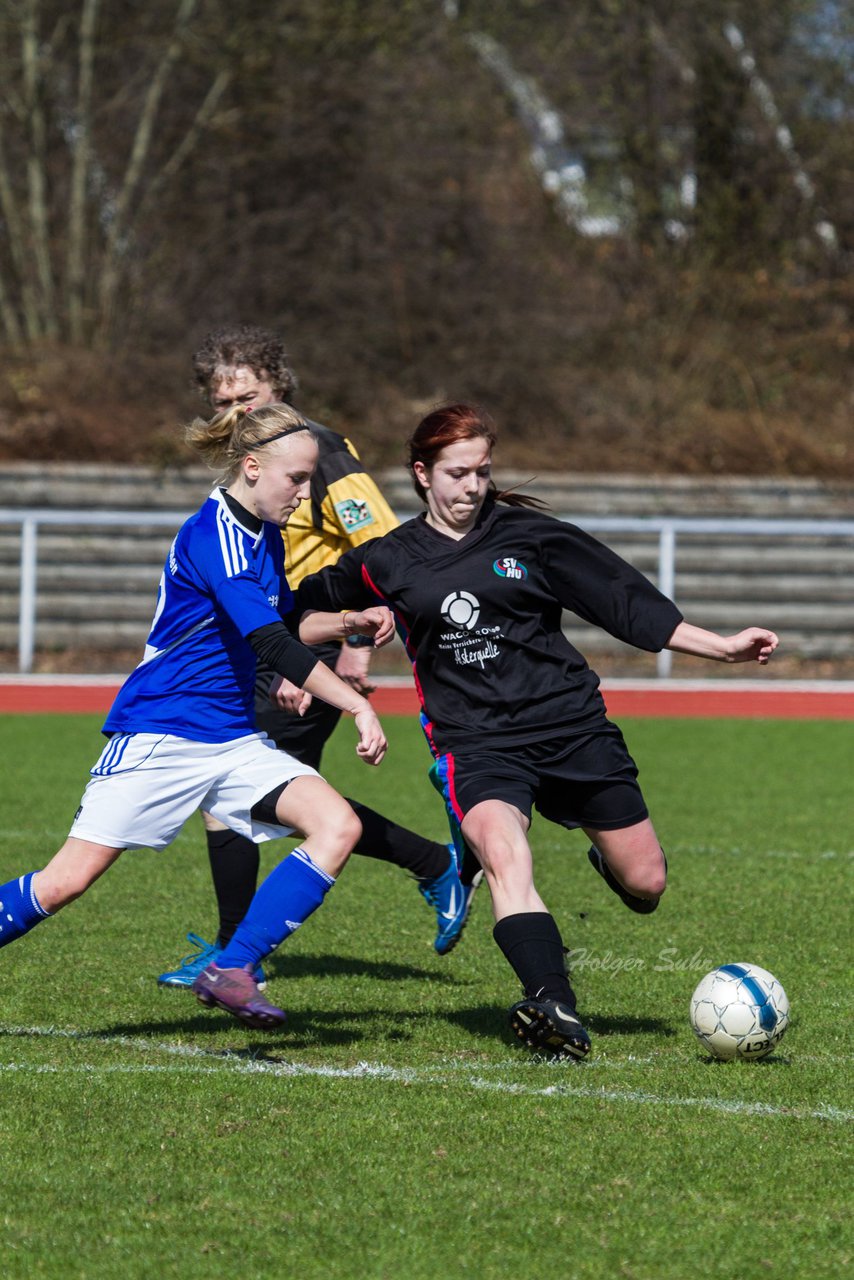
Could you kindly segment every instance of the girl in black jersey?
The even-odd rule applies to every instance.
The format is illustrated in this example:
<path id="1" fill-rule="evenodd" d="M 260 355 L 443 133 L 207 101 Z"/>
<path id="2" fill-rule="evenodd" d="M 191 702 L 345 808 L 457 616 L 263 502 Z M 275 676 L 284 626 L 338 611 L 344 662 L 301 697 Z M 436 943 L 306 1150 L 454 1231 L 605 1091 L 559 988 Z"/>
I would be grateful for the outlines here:
<path id="1" fill-rule="evenodd" d="M 411 659 L 422 708 L 422 720 L 448 804 L 481 864 L 491 892 L 495 920 L 494 937 L 522 984 L 525 997 L 510 1009 L 511 1025 L 524 1043 L 583 1058 L 591 1047 L 567 976 L 562 938 L 535 886 L 528 834 L 533 809 L 566 828 L 582 828 L 593 843 L 588 856 L 596 869 L 631 910 L 653 912 L 666 886 L 666 862 L 637 782 L 637 770 L 617 726 L 607 720 L 597 676 L 563 634 L 560 617 L 566 608 L 625 642 L 653 652 L 664 648 L 725 662 L 768 661 L 779 641 L 773 632 L 754 626 L 728 638 L 694 626 L 641 574 L 591 536 L 532 507 L 541 505 L 518 495 L 497 492 L 490 477 L 495 431 L 486 417 L 466 405 L 451 405 L 429 414 L 409 441 L 409 465 L 426 513 L 377 540 L 345 554 L 337 564 L 302 582 L 298 604 L 305 609 L 355 608 L 380 601 L 391 606 Z"/>

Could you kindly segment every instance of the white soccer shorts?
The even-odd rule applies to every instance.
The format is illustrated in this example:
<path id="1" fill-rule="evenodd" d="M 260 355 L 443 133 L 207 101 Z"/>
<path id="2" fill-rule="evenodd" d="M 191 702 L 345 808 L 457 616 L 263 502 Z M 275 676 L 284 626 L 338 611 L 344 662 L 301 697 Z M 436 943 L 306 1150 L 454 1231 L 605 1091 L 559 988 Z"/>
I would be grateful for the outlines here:
<path id="1" fill-rule="evenodd" d="M 172 842 L 188 818 L 201 808 L 235 832 L 258 843 L 290 834 L 291 828 L 259 822 L 251 817 L 251 807 L 274 789 L 301 776 L 319 776 L 316 770 L 281 752 L 267 736 L 256 733 L 223 743 L 202 743 L 171 735 L 141 733 L 113 735 L 93 769 L 69 835 L 112 848 L 161 850 Z"/>

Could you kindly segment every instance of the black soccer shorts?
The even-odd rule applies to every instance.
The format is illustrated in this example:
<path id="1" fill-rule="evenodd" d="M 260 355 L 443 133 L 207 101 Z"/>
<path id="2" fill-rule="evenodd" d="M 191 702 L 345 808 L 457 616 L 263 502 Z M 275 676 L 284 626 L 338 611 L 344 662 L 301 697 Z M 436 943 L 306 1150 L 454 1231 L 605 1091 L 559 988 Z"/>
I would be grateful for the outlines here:
<path id="1" fill-rule="evenodd" d="M 518 808 L 530 821 L 534 807 L 546 819 L 570 829 L 618 830 L 635 824 L 650 816 L 637 780 L 637 769 L 618 727 L 607 720 L 579 733 L 503 749 L 492 746 L 475 751 L 465 750 L 439 757 L 439 773 L 446 796 L 460 821 L 476 804 L 489 799 L 500 799 Z"/>

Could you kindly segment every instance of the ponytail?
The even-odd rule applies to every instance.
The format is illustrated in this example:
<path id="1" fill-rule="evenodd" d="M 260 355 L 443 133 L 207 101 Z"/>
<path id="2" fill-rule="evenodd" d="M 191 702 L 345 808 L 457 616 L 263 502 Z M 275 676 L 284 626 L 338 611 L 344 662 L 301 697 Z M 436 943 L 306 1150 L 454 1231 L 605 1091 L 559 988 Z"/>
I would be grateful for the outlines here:
<path id="1" fill-rule="evenodd" d="M 185 429 L 184 435 L 188 444 L 199 452 L 209 466 L 220 472 L 222 483 L 229 483 L 235 476 L 244 457 L 274 440 L 296 431 L 305 431 L 311 434 L 311 429 L 303 417 L 291 406 L 277 403 L 250 409 L 243 405 L 233 405 L 217 414 L 211 419 L 196 418 Z"/>

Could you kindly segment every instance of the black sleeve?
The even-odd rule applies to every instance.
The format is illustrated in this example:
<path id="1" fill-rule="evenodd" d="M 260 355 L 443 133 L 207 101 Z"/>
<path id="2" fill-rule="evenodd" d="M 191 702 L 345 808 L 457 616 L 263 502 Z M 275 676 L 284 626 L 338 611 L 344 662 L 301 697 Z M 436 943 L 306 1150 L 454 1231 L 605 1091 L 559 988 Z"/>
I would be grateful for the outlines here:
<path id="1" fill-rule="evenodd" d="M 298 619 L 308 609 L 327 611 L 368 607 L 378 603 L 378 596 L 371 592 L 363 576 L 363 565 L 368 548 L 376 543 L 364 543 L 346 552 L 336 563 L 304 578 L 295 593 L 293 616 Z"/>
<path id="2" fill-rule="evenodd" d="M 676 605 L 659 591 L 648 579 L 609 548 L 587 533 L 571 524 L 546 517 L 542 536 L 543 564 L 549 585 L 562 606 L 628 644 L 653 652 L 662 650 L 683 616 Z"/>
<path id="3" fill-rule="evenodd" d="M 265 625 L 252 631 L 247 637 L 261 665 L 282 676 L 301 688 L 318 662 L 316 655 L 292 635 L 284 623 L 280 622 Z"/>

